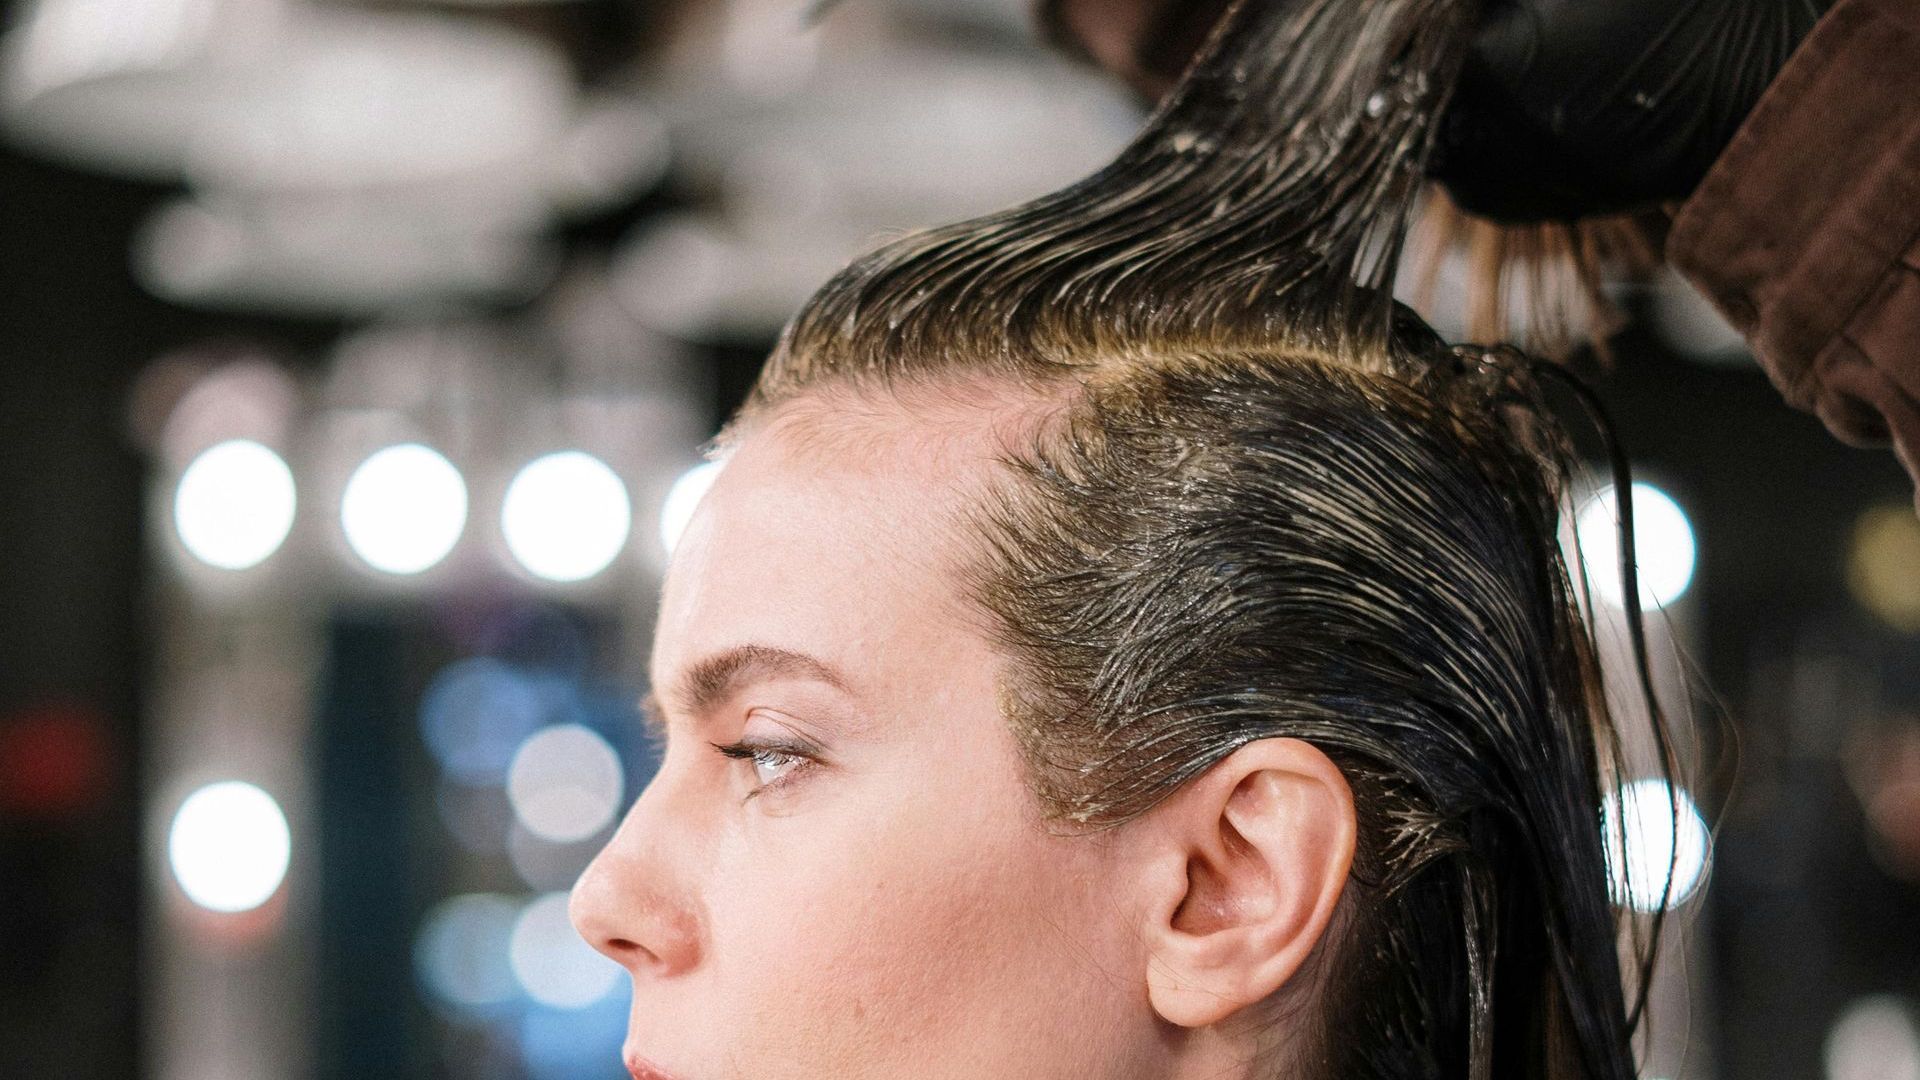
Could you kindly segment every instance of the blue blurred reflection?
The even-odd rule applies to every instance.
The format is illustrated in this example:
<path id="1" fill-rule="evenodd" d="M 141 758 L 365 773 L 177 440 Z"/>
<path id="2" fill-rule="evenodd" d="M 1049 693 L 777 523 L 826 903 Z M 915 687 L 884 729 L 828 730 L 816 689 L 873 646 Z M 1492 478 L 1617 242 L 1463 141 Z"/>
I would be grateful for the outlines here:
<path id="1" fill-rule="evenodd" d="M 496 1016 L 516 999 L 518 991 L 508 961 L 508 943 L 521 907 L 513 898 L 494 894 L 466 894 L 443 901 L 425 919 L 414 949 L 417 975 L 434 1000 L 462 1010 Z"/>
<path id="2" fill-rule="evenodd" d="M 484 656 L 452 663 L 435 678 L 423 696 L 420 717 L 423 740 L 450 777 L 474 786 L 501 782 L 515 751 L 542 723 L 553 700 L 552 688 L 497 660 Z"/>
<path id="3" fill-rule="evenodd" d="M 631 981 L 622 974 L 617 989 L 585 1008 L 568 1010 L 534 1006 L 525 1013 L 520 1026 L 522 1055 L 531 1080 L 626 1080 L 627 1075 L 621 1062 L 621 1051 L 626 1032 L 632 992 Z"/>

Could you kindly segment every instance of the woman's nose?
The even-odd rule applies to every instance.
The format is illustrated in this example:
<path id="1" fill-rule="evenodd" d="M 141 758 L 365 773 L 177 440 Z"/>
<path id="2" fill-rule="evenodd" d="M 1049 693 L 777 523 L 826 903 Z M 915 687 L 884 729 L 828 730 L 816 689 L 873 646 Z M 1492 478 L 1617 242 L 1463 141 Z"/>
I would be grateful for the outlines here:
<path id="1" fill-rule="evenodd" d="M 660 838 L 648 838 L 637 813 L 630 816 L 584 872 L 572 890 L 568 910 L 575 929 L 592 947 L 616 961 L 636 977 L 647 975 L 662 977 L 684 972 L 696 964 L 700 950 L 700 921 L 689 905 L 692 898 L 672 882 Z"/>

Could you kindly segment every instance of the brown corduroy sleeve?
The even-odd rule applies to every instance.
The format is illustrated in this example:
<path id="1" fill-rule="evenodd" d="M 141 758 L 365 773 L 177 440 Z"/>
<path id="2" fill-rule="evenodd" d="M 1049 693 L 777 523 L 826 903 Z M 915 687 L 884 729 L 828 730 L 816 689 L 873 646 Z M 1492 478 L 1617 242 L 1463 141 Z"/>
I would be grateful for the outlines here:
<path id="1" fill-rule="evenodd" d="M 1693 195 L 1680 208 L 1667 239 L 1667 258 L 1746 336 L 1769 376 L 1791 405 L 1818 414 L 1837 437 L 1857 445 L 1892 443 L 1920 483 L 1920 4 L 1912 0 L 1839 0 L 1794 53 Z"/>

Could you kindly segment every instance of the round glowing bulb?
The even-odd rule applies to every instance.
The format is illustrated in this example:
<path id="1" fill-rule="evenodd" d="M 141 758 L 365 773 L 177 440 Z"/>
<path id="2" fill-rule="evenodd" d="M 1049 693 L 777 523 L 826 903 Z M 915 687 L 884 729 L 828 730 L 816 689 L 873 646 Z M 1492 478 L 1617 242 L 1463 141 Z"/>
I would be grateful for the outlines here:
<path id="1" fill-rule="evenodd" d="M 462 1007 L 479 1008 L 503 1003 L 513 995 L 514 981 L 507 961 L 512 930 L 520 914 L 520 905 L 508 897 L 491 894 L 466 894 L 445 900 L 427 916 L 415 945 L 415 964 L 422 981 L 442 1000 Z"/>
<path id="2" fill-rule="evenodd" d="M 1632 485 L 1635 561 L 1638 579 L 1638 596 L 1641 606 L 1670 606 L 1689 589 L 1697 559 L 1694 533 L 1686 514 L 1670 496 L 1651 484 L 1637 482 Z M 1618 504 L 1615 489 L 1610 486 L 1598 493 L 1578 514 L 1576 528 L 1588 576 L 1596 593 L 1614 607 L 1624 606 L 1624 589 L 1619 571 Z"/>
<path id="3" fill-rule="evenodd" d="M 615 559 L 628 539 L 631 523 L 631 504 L 624 484 L 607 464 L 581 451 L 566 451 L 543 456 L 525 466 L 508 486 L 502 508 L 501 526 L 508 550 L 533 575 L 553 582 L 582 581 L 601 572 Z"/>
<path id="4" fill-rule="evenodd" d="M 1601 811 L 1613 902 L 1651 913 L 1663 906 L 1674 908 L 1691 896 L 1706 871 L 1709 854 L 1709 829 L 1688 794 L 1657 779 L 1642 779 L 1624 785 L 1606 799 Z"/>
<path id="5" fill-rule="evenodd" d="M 387 447 L 370 456 L 351 474 L 342 497 L 341 523 L 350 547 L 371 567 L 387 573 L 401 575 L 420 573 L 439 563 L 454 548 L 465 526 L 468 495 L 459 471 L 442 455 L 428 446 L 410 443 Z"/>
<path id="6" fill-rule="evenodd" d="M 1827 1035 L 1824 1050 L 1827 1080 L 1920 1080 L 1920 1029 L 1912 1003 L 1898 995 L 1878 994 L 1854 1000 L 1842 1011 Z"/>
<path id="7" fill-rule="evenodd" d="M 671 553 L 692 517 L 699 503 L 715 480 L 722 466 L 722 462 L 708 462 L 692 467 L 676 480 L 663 501 L 660 513 L 660 538 L 665 551 Z"/>
<path id="8" fill-rule="evenodd" d="M 1877 506 L 1866 511 L 1855 524 L 1847 565 L 1847 581 L 1858 602 L 1890 626 L 1905 633 L 1920 632 L 1920 522 L 1908 504 Z"/>
<path id="9" fill-rule="evenodd" d="M 618 754 L 602 736 L 580 724 L 562 724 L 542 729 L 527 740 L 516 753 L 508 771 L 507 791 L 516 815 L 529 832 L 554 843 L 569 843 L 589 838 L 612 821 L 624 790 L 623 773 Z"/>
<path id="10" fill-rule="evenodd" d="M 451 664 L 431 681 L 421 697 L 420 724 L 425 744 L 448 773 L 465 785 L 499 785 L 520 745 L 539 728 L 551 703 L 533 678 L 510 665 L 489 657 L 471 657 Z"/>
<path id="11" fill-rule="evenodd" d="M 535 899 L 523 911 L 512 929 L 509 945 L 509 961 L 512 972 L 526 994 L 540 1004 L 561 1009 L 578 1009 L 593 1004 L 615 988 L 621 968 L 589 946 L 570 923 L 567 892 L 554 892 Z"/>
<path id="12" fill-rule="evenodd" d="M 286 819 L 276 801 L 258 786 L 239 781 L 224 781 L 202 787 L 188 796 L 177 810 L 169 832 L 168 849 L 170 867 L 183 892 L 193 903 L 213 911 L 231 913 L 257 908 L 276 892 L 285 876 L 290 858 L 290 835 Z"/>
<path id="13" fill-rule="evenodd" d="M 287 464 L 272 450 L 255 441 L 238 439 L 222 442 L 200 453 L 181 474 L 174 500 L 174 525 L 184 548 L 198 560 L 220 569 L 237 570 L 254 566 L 272 555 L 287 537 L 295 517 L 295 481 Z"/>

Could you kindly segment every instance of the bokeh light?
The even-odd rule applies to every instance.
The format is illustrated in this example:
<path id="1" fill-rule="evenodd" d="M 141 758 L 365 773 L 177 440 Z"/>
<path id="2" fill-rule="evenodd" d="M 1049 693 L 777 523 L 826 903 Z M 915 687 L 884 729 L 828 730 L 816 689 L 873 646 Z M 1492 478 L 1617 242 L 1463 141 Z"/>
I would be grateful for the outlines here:
<path id="1" fill-rule="evenodd" d="M 618 992 L 608 993 L 584 1008 L 563 1010 L 537 1006 L 526 1009 L 518 1028 L 520 1055 L 531 1080 L 630 1080 L 620 1058 L 626 1036 L 632 996 L 630 980 L 617 980 Z"/>
<path id="2" fill-rule="evenodd" d="M 529 738 L 516 754 L 510 766 L 506 788 L 517 818 L 533 835 L 559 844 L 584 840 L 609 825 L 617 811 L 624 788 L 622 764 L 616 751 L 601 735 L 580 724 L 560 724 L 544 729 Z"/>
<path id="3" fill-rule="evenodd" d="M 539 728 L 553 703 L 543 684 L 519 669 L 489 657 L 475 657 L 451 663 L 436 676 L 423 694 L 420 715 L 422 738 L 445 772 L 467 785 L 501 782 L 518 747 Z"/>
<path id="4" fill-rule="evenodd" d="M 422 444 L 410 443 L 387 447 L 371 455 L 351 474 L 342 497 L 341 523 L 350 547 L 371 567 L 387 573 L 401 575 L 421 573 L 440 562 L 452 550 L 464 529 L 467 512 L 467 492 L 459 471 L 439 452 Z"/>
<path id="5" fill-rule="evenodd" d="M 1920 1080 L 1920 1030 L 1912 1003 L 1896 995 L 1880 994 L 1857 999 L 1844 1009 L 1828 1033 L 1824 1049 L 1825 1069 L 1828 1080 Z"/>
<path id="6" fill-rule="evenodd" d="M 673 551 L 699 503 L 715 480 L 722 466 L 722 462 L 706 462 L 689 469 L 676 480 L 663 501 L 660 513 L 660 536 L 663 547 L 669 554 Z"/>
<path id="7" fill-rule="evenodd" d="M 1647 913 L 1661 909 L 1663 897 L 1668 908 L 1676 907 L 1693 895 L 1708 867 L 1710 833 L 1689 794 L 1658 779 L 1643 779 L 1628 783 L 1608 796 L 1601 810 L 1612 901 Z"/>
<path id="8" fill-rule="evenodd" d="M 1670 606 L 1687 591 L 1695 571 L 1696 541 L 1687 515 L 1671 497 L 1651 484 L 1637 482 L 1632 485 L 1635 558 L 1638 576 L 1638 595 L 1641 606 Z M 1611 605 L 1618 608 L 1624 605 L 1624 590 L 1619 568 L 1618 509 L 1616 490 L 1610 486 L 1597 493 L 1578 514 L 1576 528 L 1581 551 L 1594 592 Z"/>
<path id="9" fill-rule="evenodd" d="M 599 837 L 568 843 L 557 843 L 534 834 L 523 823 L 511 822 L 505 832 L 507 857 L 519 879 L 532 889 L 541 892 L 570 889 L 601 849 L 602 843 Z"/>
<path id="10" fill-rule="evenodd" d="M 296 502 L 294 477 L 286 463 L 272 449 L 252 440 L 234 439 L 212 446 L 196 457 L 181 474 L 174 500 L 174 522 L 181 544 L 194 558 L 219 569 L 240 570 L 259 564 L 279 549 L 293 525 Z"/>
<path id="11" fill-rule="evenodd" d="M 1853 528 L 1847 563 L 1848 586 L 1859 603 L 1889 626 L 1904 633 L 1920 633 L 1920 518 L 1916 518 L 1911 506 L 1901 504 L 1874 507 L 1863 513 Z"/>
<path id="12" fill-rule="evenodd" d="M 115 750 L 107 719 L 97 705 L 56 699 L 0 716 L 0 818 L 61 820 L 85 814 L 99 806 L 111 792 Z"/>
<path id="13" fill-rule="evenodd" d="M 278 890 L 290 862 L 291 846 L 288 824 L 277 802 L 260 787 L 241 781 L 222 781 L 199 788 L 185 799 L 173 818 L 168 841 L 169 864 L 183 892 L 195 904 L 216 912 L 233 913 L 257 908 Z"/>
<path id="14" fill-rule="evenodd" d="M 566 451 L 543 456 L 526 465 L 509 484 L 502 506 L 502 530 L 508 549 L 519 563 L 537 577 L 556 582 L 581 581 L 600 573 L 617 557 L 630 534 L 632 511 L 625 485 L 607 464 L 582 451 Z"/>
<path id="15" fill-rule="evenodd" d="M 469 894 L 448 898 L 432 910 L 424 921 L 413 954 L 419 979 L 438 1000 L 461 1008 L 478 1009 L 505 1003 L 517 992 L 509 961 L 509 948 L 513 930 L 521 911 L 520 904 L 508 897 L 494 894 Z"/>
<path id="16" fill-rule="evenodd" d="M 568 893 L 552 892 L 533 900 L 518 916 L 511 935 L 509 949 L 511 969 L 524 992 L 537 1003 L 559 1009 L 578 1009 L 592 1004 L 607 995 L 618 983 L 621 970 L 612 960 L 595 951 L 574 929 L 567 914 Z"/>
<path id="17" fill-rule="evenodd" d="M 177 464 L 188 462 L 200 450 L 228 439 L 250 439 L 270 446 L 286 444 L 303 406 L 299 386 L 284 368 L 257 350 L 237 342 L 199 344 L 158 358 L 143 371 L 134 387 L 131 417 L 144 445 L 165 461 Z"/>

